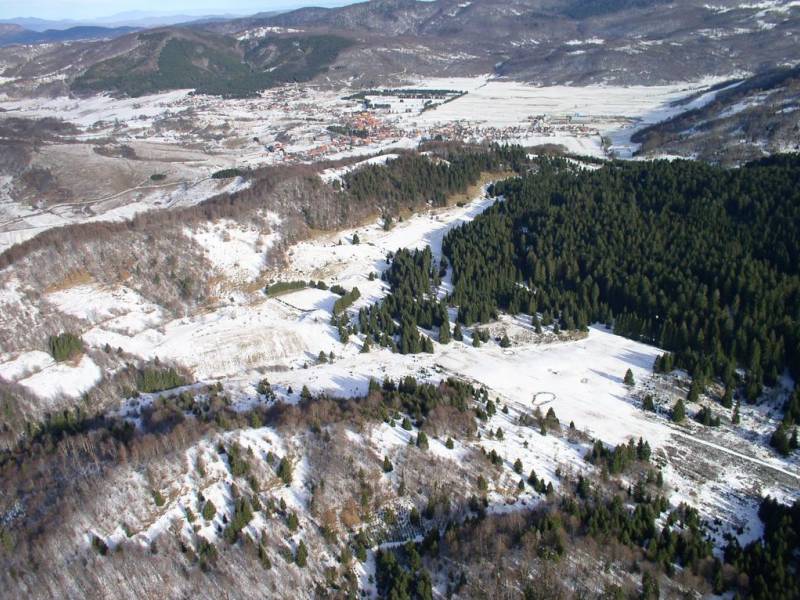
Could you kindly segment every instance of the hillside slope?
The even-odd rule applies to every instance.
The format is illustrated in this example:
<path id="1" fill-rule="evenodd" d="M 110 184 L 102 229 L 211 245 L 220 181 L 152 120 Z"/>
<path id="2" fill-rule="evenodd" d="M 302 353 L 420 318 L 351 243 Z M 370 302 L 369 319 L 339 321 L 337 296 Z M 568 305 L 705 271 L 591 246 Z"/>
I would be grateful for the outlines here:
<path id="1" fill-rule="evenodd" d="M 135 96 L 172 89 L 195 88 L 198 92 L 225 95 L 249 95 L 276 84 L 294 81 L 306 81 L 324 70 L 341 50 L 351 44 L 344 38 L 324 35 L 307 37 L 271 38 L 240 42 L 230 37 L 185 29 L 169 29 L 137 34 L 137 45 L 132 52 L 96 63 L 73 81 L 72 90 L 79 92 L 113 91 Z"/>
<path id="2" fill-rule="evenodd" d="M 714 101 L 700 108 L 682 113 L 669 120 L 644 129 L 633 136 L 633 141 L 641 144 L 639 155 L 669 154 L 731 164 L 775 153 L 800 150 L 800 67 L 771 70 L 744 80 L 723 84 Z"/>
<path id="3" fill-rule="evenodd" d="M 800 58 L 797 52 L 800 6 L 788 0 L 773 0 L 749 5 L 727 1 L 712 5 L 696 0 L 669 3 L 658 0 L 596 0 L 588 3 L 571 0 L 439 0 L 431 3 L 412 0 L 374 0 L 336 9 L 304 9 L 264 19 L 243 19 L 215 25 L 230 33 L 264 26 L 352 32 L 381 38 L 373 44 L 380 56 L 435 73 L 452 68 L 437 58 L 443 52 L 479 73 L 494 70 L 496 74 L 542 84 L 593 83 L 652 84 L 697 79 L 704 76 L 758 70 Z M 397 57 L 403 51 L 414 55 L 405 62 Z M 368 59 L 357 65 L 371 71 Z"/>

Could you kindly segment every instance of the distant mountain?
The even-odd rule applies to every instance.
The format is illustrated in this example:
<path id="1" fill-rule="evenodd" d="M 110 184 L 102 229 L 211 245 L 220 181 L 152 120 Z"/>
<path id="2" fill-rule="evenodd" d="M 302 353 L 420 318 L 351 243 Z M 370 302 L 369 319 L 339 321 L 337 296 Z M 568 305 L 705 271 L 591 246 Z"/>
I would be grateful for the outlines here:
<path id="1" fill-rule="evenodd" d="M 647 156 L 665 154 L 689 157 L 727 164 L 735 164 L 779 152 L 800 151 L 800 67 L 774 69 L 746 79 L 721 84 L 713 101 L 700 108 L 682 113 L 669 120 L 644 129 L 633 136 L 633 141 L 641 144 L 639 154 Z"/>
<path id="2" fill-rule="evenodd" d="M 369 41 L 370 49 L 349 57 L 350 63 L 340 73 L 343 79 L 368 80 L 378 76 L 377 67 L 384 76 L 409 72 L 425 75 L 492 73 L 542 84 L 590 83 L 653 84 L 690 80 L 739 72 L 754 72 L 800 58 L 800 3 L 792 0 L 767 0 L 756 3 L 721 0 L 710 3 L 706 0 L 453 0 L 374 0 L 333 9 L 306 8 L 266 18 L 250 17 L 213 25 L 216 31 L 230 34 L 264 27 L 347 32 Z"/>
<path id="3" fill-rule="evenodd" d="M 113 39 L 137 30 L 131 27 L 120 27 L 112 28 L 93 26 L 78 26 L 65 29 L 49 29 L 42 32 L 27 30 L 17 25 L 0 25 L 0 46 L 4 46 L 16 44 L 32 44 L 53 43 L 82 40 Z"/>
<path id="4" fill-rule="evenodd" d="M 281 14 L 196 22 L 182 26 L 175 42 L 160 44 L 142 34 L 65 51 L 63 47 L 22 57 L 6 57 L 7 78 L 20 77 L 12 84 L 32 93 L 39 84 L 35 75 L 60 71 L 62 83 L 48 82 L 42 93 L 73 91 L 111 91 L 134 94 L 180 85 L 206 91 L 223 90 L 233 76 L 237 92 L 250 93 L 262 86 L 323 75 L 325 84 L 359 86 L 402 84 L 423 77 L 492 75 L 542 85 L 654 85 L 758 73 L 800 61 L 800 4 L 795 0 L 774 0 L 745 4 L 732 0 L 677 0 L 432 0 L 374 0 L 337 8 L 307 8 Z M 212 52 L 211 64 L 203 65 L 198 57 L 182 56 L 178 62 L 186 71 L 151 77 L 154 72 L 163 73 L 162 58 L 175 58 L 174 50 L 185 43 L 187 32 L 212 36 L 199 44 Z M 277 64 L 283 65 L 276 75 L 262 71 L 262 65 L 248 57 L 267 49 L 275 49 Z M 222 68 L 225 77 L 217 78 L 217 58 L 229 66 Z"/>
<path id="5" fill-rule="evenodd" d="M 167 90 L 193 88 L 199 92 L 229 96 L 250 96 L 266 88 L 282 83 L 308 80 L 325 71 L 342 50 L 352 45 L 352 41 L 344 37 L 324 34 L 311 36 L 266 38 L 240 41 L 234 38 L 200 30 L 183 28 L 166 28 L 137 34 L 130 39 L 132 47 L 124 53 L 95 63 L 73 81 L 71 90 L 78 93 L 110 91 L 136 96 Z"/>
<path id="6" fill-rule="evenodd" d="M 43 32 L 47 30 L 63 30 L 83 26 L 93 26 L 111 28 L 127 27 L 141 29 L 189 23 L 223 21 L 241 17 L 240 15 L 230 14 L 214 14 L 202 15 L 159 13 L 140 11 L 128 11 L 97 19 L 75 20 L 51 20 L 28 17 L 24 17 L 8 19 L 0 19 L 0 25 L 17 25 L 26 30 L 37 32 Z M 265 13 L 260 13 L 261 18 L 277 15 L 277 10 Z"/>
<path id="7" fill-rule="evenodd" d="M 48 29 L 66 29 L 77 26 L 90 24 L 73 20 L 50 20 L 31 17 L 18 17 L 20 18 L 4 19 L 0 20 L 0 24 L 5 25 L 16 25 L 23 29 L 34 31 L 44 31 Z"/>

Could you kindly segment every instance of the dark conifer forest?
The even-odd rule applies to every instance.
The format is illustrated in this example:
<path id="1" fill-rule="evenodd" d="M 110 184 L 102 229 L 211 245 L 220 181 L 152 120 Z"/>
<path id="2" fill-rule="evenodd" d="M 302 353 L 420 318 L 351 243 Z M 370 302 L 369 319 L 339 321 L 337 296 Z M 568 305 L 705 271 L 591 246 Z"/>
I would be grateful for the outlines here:
<path id="1" fill-rule="evenodd" d="M 746 398 L 755 400 L 764 384 L 773 385 L 787 368 L 797 378 L 800 370 L 800 156 L 782 156 L 728 170 L 696 162 L 613 163 L 594 171 L 575 169 L 559 159 L 543 159 L 529 176 L 497 183 L 492 191 L 503 199 L 473 221 L 447 234 L 443 250 L 453 270 L 454 291 L 449 301 L 459 307 L 459 321 L 466 325 L 486 320 L 499 309 L 512 313 L 541 313 L 556 319 L 562 329 L 584 328 L 596 321 L 608 323 L 621 335 L 660 346 L 672 353 L 658 362 L 663 366 L 684 368 L 701 381 L 717 375 L 728 385 L 734 385 L 736 368 L 746 369 Z"/>

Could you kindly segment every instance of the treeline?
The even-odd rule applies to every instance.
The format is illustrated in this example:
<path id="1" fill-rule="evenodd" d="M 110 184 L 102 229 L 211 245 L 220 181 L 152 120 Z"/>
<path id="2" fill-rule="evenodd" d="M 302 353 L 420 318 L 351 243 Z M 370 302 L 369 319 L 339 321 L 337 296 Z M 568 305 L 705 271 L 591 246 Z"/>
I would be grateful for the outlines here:
<path id="1" fill-rule="evenodd" d="M 450 195 L 465 191 L 470 186 L 476 184 L 483 172 L 507 170 L 520 170 L 527 161 L 526 153 L 521 147 L 493 145 L 489 147 L 460 148 L 458 152 L 447 157 L 447 162 L 433 161 L 429 157 L 417 154 L 406 154 L 384 165 L 369 165 L 344 175 L 344 187 L 351 201 L 381 207 L 385 213 L 395 215 L 401 210 L 427 202 L 434 206 L 443 206 Z"/>
<path id="2" fill-rule="evenodd" d="M 404 354 L 433 351 L 432 340 L 426 335 L 420 334 L 419 328 L 427 329 L 438 328 L 440 332 L 439 339 L 444 343 L 450 340 L 450 324 L 446 305 L 436 299 L 434 291 L 440 284 L 443 265 L 435 265 L 430 246 L 422 250 L 399 249 L 391 258 L 390 268 L 381 275 L 390 285 L 390 293 L 380 302 L 359 311 L 357 322 L 357 330 L 375 343 Z"/>
<path id="3" fill-rule="evenodd" d="M 143 368 L 138 372 L 136 380 L 138 391 L 145 393 L 152 393 L 159 392 L 183 386 L 188 384 L 187 379 L 183 376 L 173 367 L 160 367 L 156 366 Z"/>
<path id="4" fill-rule="evenodd" d="M 453 270 L 454 291 L 449 300 L 459 307 L 458 321 L 467 324 L 488 319 L 498 308 L 512 313 L 541 314 L 565 329 L 585 328 L 591 322 L 613 323 L 616 333 L 665 348 L 672 353 L 672 366 L 686 369 L 701 382 L 716 374 L 729 387 L 744 383 L 747 399 L 756 400 L 764 384 L 774 385 L 787 367 L 796 379 L 800 374 L 800 180 L 800 157 L 793 155 L 752 163 L 734 171 L 694 162 L 613 163 L 593 172 L 573 169 L 561 159 L 539 159 L 535 174 L 498 183 L 492 192 L 506 197 L 470 223 L 448 233 L 442 246 Z M 736 368 L 746 368 L 745 381 L 737 381 Z"/>
<path id="5" fill-rule="evenodd" d="M 355 286 L 351 291 L 345 293 L 335 301 L 332 311 L 334 315 L 338 315 L 347 310 L 354 302 L 360 298 L 360 290 Z"/>
<path id="6" fill-rule="evenodd" d="M 369 137 L 369 131 L 365 129 L 359 129 L 342 125 L 331 125 L 327 127 L 328 131 L 335 134 L 347 136 L 352 136 L 361 138 L 365 138 Z"/>
<path id="7" fill-rule="evenodd" d="M 797 557 L 800 552 L 800 500 L 789 507 L 768 497 L 762 501 L 758 514 L 764 525 L 762 537 L 742 548 L 735 538 L 731 539 L 724 552 L 725 562 L 734 566 L 737 572 L 746 577 L 747 587 L 747 597 L 756 600 L 789 600 L 800 598 L 800 564 Z"/>
<path id="8" fill-rule="evenodd" d="M 193 224 L 225 219 L 239 220 L 252 217 L 260 210 L 269 209 L 285 214 L 287 210 L 310 228 L 331 229 L 353 225 L 377 211 L 391 217 L 406 209 L 415 209 L 436 198 L 441 203 L 449 194 L 463 192 L 479 179 L 482 171 L 488 169 L 507 169 L 522 170 L 527 163 L 525 152 L 520 148 L 451 145 L 439 144 L 419 148 L 446 159 L 451 166 L 443 162 L 436 163 L 426 156 L 408 152 L 385 165 L 371 165 L 345 176 L 345 189 L 337 192 L 318 178 L 318 168 L 302 165 L 267 167 L 249 171 L 250 187 L 233 193 L 223 193 L 191 207 L 141 213 L 127 221 L 77 224 L 47 230 L 0 253 L 0 270 L 39 250 L 57 248 L 68 254 L 79 253 L 87 241 L 117 241 L 120 235 L 142 231 L 154 234 L 173 227 L 180 229 Z"/>

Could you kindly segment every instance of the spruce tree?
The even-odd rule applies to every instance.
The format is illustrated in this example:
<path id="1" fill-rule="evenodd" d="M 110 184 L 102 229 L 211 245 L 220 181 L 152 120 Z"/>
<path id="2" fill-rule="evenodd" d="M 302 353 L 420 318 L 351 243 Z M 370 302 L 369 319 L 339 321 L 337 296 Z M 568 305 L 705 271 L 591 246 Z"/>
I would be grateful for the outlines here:
<path id="1" fill-rule="evenodd" d="M 635 384 L 634 376 L 631 369 L 629 368 L 626 372 L 624 378 L 624 384 L 628 386 L 634 386 Z"/>
<path id="2" fill-rule="evenodd" d="M 658 582 L 655 576 L 649 571 L 644 571 L 642 578 L 642 585 L 641 600 L 658 600 L 660 596 L 660 592 Z"/>
<path id="3" fill-rule="evenodd" d="M 672 410 L 672 420 L 677 423 L 681 422 L 685 419 L 686 413 L 684 404 L 682 399 L 678 399 Z"/>
<path id="4" fill-rule="evenodd" d="M 295 558 L 295 562 L 297 566 L 303 568 L 307 566 L 308 551 L 304 542 L 301 540 L 298 545 Z"/>
<path id="5" fill-rule="evenodd" d="M 296 532 L 299 527 L 299 521 L 297 516 L 295 512 L 290 512 L 287 518 L 287 526 L 290 532 Z"/>
<path id="6" fill-rule="evenodd" d="M 687 401 L 691 403 L 697 402 L 699 400 L 699 396 L 701 389 L 700 383 L 696 377 L 692 381 L 687 397 Z"/>
<path id="7" fill-rule="evenodd" d="M 389 473 L 393 471 L 393 466 L 391 462 L 388 457 L 389 456 L 384 456 L 382 468 L 384 473 Z"/>
<path id="8" fill-rule="evenodd" d="M 643 402 L 643 410 L 651 412 L 655 412 L 655 407 L 652 395 L 649 394 L 644 397 Z"/>
<path id="9" fill-rule="evenodd" d="M 453 331 L 453 339 L 456 341 L 463 341 L 463 334 L 462 329 L 460 323 L 456 323 L 456 324 Z"/>
<path id="10" fill-rule="evenodd" d="M 732 386 L 727 386 L 722 397 L 721 402 L 722 406 L 726 408 L 731 408 L 733 405 L 733 391 Z"/>

